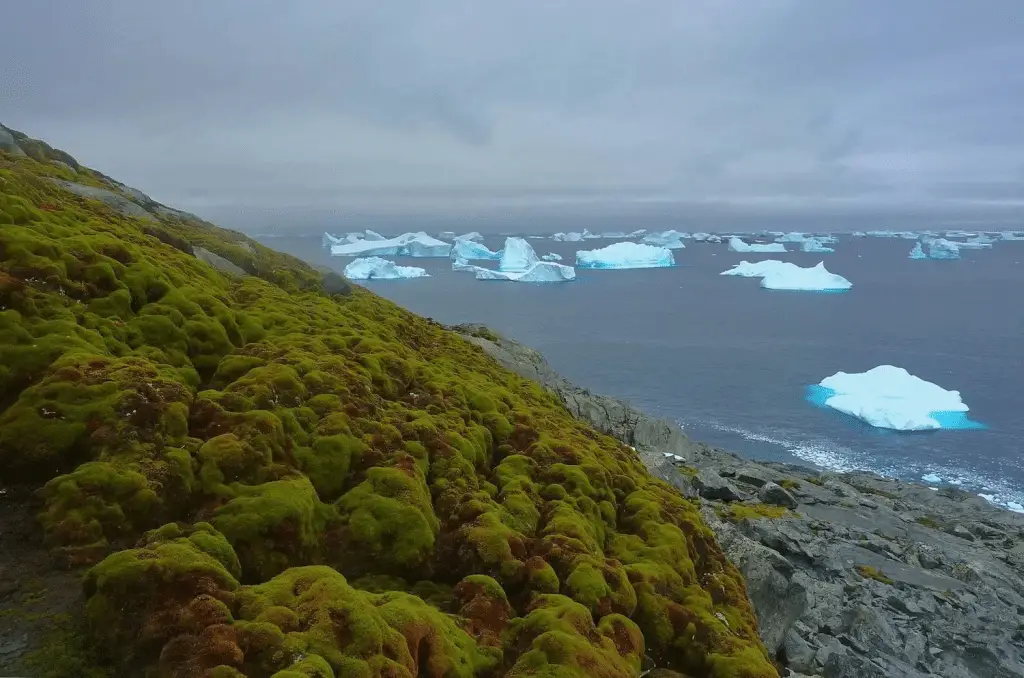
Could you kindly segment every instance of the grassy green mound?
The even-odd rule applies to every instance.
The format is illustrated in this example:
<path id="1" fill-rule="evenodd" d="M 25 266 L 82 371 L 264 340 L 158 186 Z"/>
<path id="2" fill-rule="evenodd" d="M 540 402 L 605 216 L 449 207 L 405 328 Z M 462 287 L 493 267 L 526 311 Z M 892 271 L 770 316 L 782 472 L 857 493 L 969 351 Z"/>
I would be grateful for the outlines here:
<path id="1" fill-rule="evenodd" d="M 0 151 L 0 483 L 38 488 L 40 536 L 62 563 L 83 567 L 86 643 L 111 676 L 307 677 L 634 676 L 654 664 L 695 677 L 764 678 L 778 675 L 763 651 L 742 581 L 689 501 L 650 476 L 630 449 L 576 421 L 547 392 L 499 367 L 477 348 L 431 322 L 231 232 L 149 203 L 150 218 L 129 217 L 108 205 L 64 190 L 56 179 L 122 192 L 120 185 L 41 144 L 30 152 L 22 157 Z M 202 246 L 246 270 L 245 276 L 223 274 L 191 253 Z"/>

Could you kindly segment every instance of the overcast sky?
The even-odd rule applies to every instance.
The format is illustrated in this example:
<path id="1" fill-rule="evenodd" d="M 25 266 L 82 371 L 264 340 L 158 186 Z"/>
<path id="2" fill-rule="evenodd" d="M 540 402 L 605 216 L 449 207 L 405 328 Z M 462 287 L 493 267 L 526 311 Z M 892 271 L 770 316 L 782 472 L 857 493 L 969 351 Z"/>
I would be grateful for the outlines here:
<path id="1" fill-rule="evenodd" d="M 52 144 L 165 202 L 202 213 L 234 208 L 282 208 L 422 210 L 479 206 L 654 204 L 696 201 L 764 208 L 808 206 L 825 211 L 850 206 L 1024 206 L 1024 0 L 638 0 L 518 1 L 446 0 L 234 0 L 34 0 L 5 6 L 0 47 L 0 121 Z"/>

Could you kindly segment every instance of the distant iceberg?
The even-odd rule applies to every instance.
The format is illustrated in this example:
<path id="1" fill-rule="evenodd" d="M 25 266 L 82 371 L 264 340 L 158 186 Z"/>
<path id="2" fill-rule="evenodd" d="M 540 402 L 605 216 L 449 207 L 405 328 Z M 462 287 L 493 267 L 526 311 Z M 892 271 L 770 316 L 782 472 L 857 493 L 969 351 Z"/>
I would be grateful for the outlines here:
<path id="1" fill-rule="evenodd" d="M 1024 232 L 1004 231 L 999 234 L 1001 240 L 1006 241 L 1024 241 Z"/>
<path id="2" fill-rule="evenodd" d="M 473 231 L 468 233 L 457 236 L 453 239 L 456 241 L 478 241 L 478 242 L 483 240 L 483 236 L 478 232 Z"/>
<path id="3" fill-rule="evenodd" d="M 475 272 L 476 280 L 496 280 L 531 283 L 567 282 L 575 279 L 575 271 L 572 267 L 552 262 L 538 261 L 525 271 L 506 271 L 489 269 L 478 266 L 472 266 L 471 270 Z"/>
<path id="4" fill-rule="evenodd" d="M 921 260 L 928 259 L 928 255 L 924 251 L 920 241 L 915 244 L 908 257 L 913 260 Z"/>
<path id="5" fill-rule="evenodd" d="M 786 243 L 792 243 L 803 244 L 809 242 L 816 242 L 822 245 L 827 244 L 831 244 L 837 242 L 837 238 L 833 236 L 823 235 L 810 235 L 799 232 L 791 232 L 778 235 L 775 242 Z M 777 232 L 772 232 L 765 235 L 777 235 Z M 804 249 L 804 251 L 813 251 Z"/>
<path id="6" fill-rule="evenodd" d="M 578 242 L 584 239 L 583 233 L 572 232 L 568 233 L 559 232 L 552 235 L 550 239 L 561 242 Z"/>
<path id="7" fill-rule="evenodd" d="M 496 260 L 501 258 L 503 252 L 493 252 L 484 245 L 473 240 L 465 239 L 457 239 L 451 249 L 451 257 L 455 259 L 472 260 L 476 259 L 491 260 Z"/>
<path id="8" fill-rule="evenodd" d="M 345 267 L 343 275 L 352 280 L 373 280 L 396 279 L 407 279 L 423 277 L 429 277 L 425 269 L 418 267 L 400 266 L 389 260 L 373 256 L 375 257 L 359 258 L 354 260 Z"/>
<path id="9" fill-rule="evenodd" d="M 630 242 L 619 242 L 594 250 L 576 252 L 576 265 L 582 268 L 603 269 L 624 269 L 666 267 L 673 266 L 675 262 L 672 251 L 668 248 Z"/>
<path id="10" fill-rule="evenodd" d="M 806 239 L 801 242 L 801 251 L 807 253 L 833 253 L 835 252 L 834 248 L 826 246 L 823 241 L 817 238 L 812 237 Z"/>
<path id="11" fill-rule="evenodd" d="M 395 238 L 376 240 L 360 240 L 348 243 L 332 245 L 330 249 L 332 256 L 400 256 L 423 257 L 449 257 L 452 246 L 423 232 L 404 234 Z"/>
<path id="12" fill-rule="evenodd" d="M 541 259 L 545 261 L 561 261 L 562 259 L 561 255 L 554 253 L 547 253 L 549 254 L 541 255 Z"/>
<path id="13" fill-rule="evenodd" d="M 530 270 L 540 260 L 530 244 L 524 239 L 520 237 L 507 237 L 500 257 L 499 270 L 507 272 L 522 272 Z"/>
<path id="14" fill-rule="evenodd" d="M 644 244 L 664 247 L 670 249 L 680 249 L 685 248 L 685 244 L 681 241 L 689 235 L 673 230 L 667 230 L 667 231 L 649 234 L 642 238 L 640 242 Z"/>
<path id="15" fill-rule="evenodd" d="M 936 260 L 955 260 L 960 258 L 960 244 L 955 242 L 940 238 L 929 238 L 924 241 L 928 248 L 928 258 Z"/>
<path id="16" fill-rule="evenodd" d="M 993 245 L 993 241 L 985 236 L 979 235 L 962 242 L 957 243 L 960 249 L 991 249 Z"/>
<path id="17" fill-rule="evenodd" d="M 473 272 L 479 267 L 462 258 L 455 258 L 452 262 L 452 270 L 456 272 L 460 272 L 464 271 Z"/>
<path id="18" fill-rule="evenodd" d="M 779 243 L 749 244 L 737 237 L 731 237 L 728 242 L 728 249 L 733 252 L 746 253 L 783 253 L 787 251 L 784 244 Z"/>
<path id="19" fill-rule="evenodd" d="M 866 235 L 871 237 L 892 238 L 913 239 L 917 239 L 920 234 L 910 231 L 875 230 L 866 232 Z"/>
<path id="20" fill-rule="evenodd" d="M 718 243 L 722 242 L 722 238 L 720 235 L 703 232 L 696 232 L 692 234 L 692 239 L 696 242 Z"/>
<path id="21" fill-rule="evenodd" d="M 814 267 L 804 268 L 791 263 L 773 260 L 752 263 L 744 261 L 729 270 L 722 272 L 721 275 L 762 278 L 761 287 L 767 289 L 797 291 L 809 291 L 830 292 L 847 290 L 852 287 L 852 283 L 844 277 L 827 271 L 822 261 Z"/>
<path id="22" fill-rule="evenodd" d="M 912 375 L 904 369 L 888 365 L 882 365 L 862 373 L 839 372 L 809 388 L 807 397 L 814 404 L 831 408 L 857 418 L 875 427 L 903 431 L 918 431 L 942 429 L 977 429 L 985 426 L 967 418 L 968 406 L 962 401 L 958 391 L 951 391 Z"/>
<path id="23" fill-rule="evenodd" d="M 366 231 L 349 233 L 341 236 L 333 235 L 329 233 L 325 232 L 322 238 L 322 245 L 326 250 L 335 245 L 340 245 L 372 240 L 383 240 L 384 238 L 378 234 L 367 229 Z"/>

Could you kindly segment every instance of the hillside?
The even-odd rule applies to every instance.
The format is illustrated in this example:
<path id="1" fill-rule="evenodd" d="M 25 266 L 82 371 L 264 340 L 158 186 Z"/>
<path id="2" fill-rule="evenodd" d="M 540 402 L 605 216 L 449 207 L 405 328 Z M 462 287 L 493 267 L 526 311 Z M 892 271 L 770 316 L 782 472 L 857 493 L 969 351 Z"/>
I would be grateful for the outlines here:
<path id="1" fill-rule="evenodd" d="M 696 678 L 764 678 L 778 675 L 761 645 L 742 577 L 724 556 L 694 503 L 648 473 L 634 451 L 573 418 L 554 395 L 502 368 L 477 346 L 364 290 L 190 215 L 161 205 L 40 142 L 0 126 L 0 540 L 5 556 L 0 598 L 0 671 L 32 675 L 269 677 L 400 676 L 635 676 L 655 666 Z"/>

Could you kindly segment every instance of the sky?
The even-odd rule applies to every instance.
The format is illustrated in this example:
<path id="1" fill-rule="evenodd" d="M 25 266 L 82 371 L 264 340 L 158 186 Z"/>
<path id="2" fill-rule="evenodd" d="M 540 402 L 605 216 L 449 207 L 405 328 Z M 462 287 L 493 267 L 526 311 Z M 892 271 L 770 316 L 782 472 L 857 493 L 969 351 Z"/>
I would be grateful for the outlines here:
<path id="1" fill-rule="evenodd" d="M 1020 0 L 655 0 L 525 0 L 499 3 L 476 0 L 180 0 L 42 0 L 9 4 L 0 49 L 0 122 L 69 151 L 80 160 L 167 203 L 202 214 L 285 224 L 300 214 L 420 215 L 458 213 L 672 213 L 721 207 L 751 213 L 893 211 L 1024 215 L 1024 24 Z"/>

